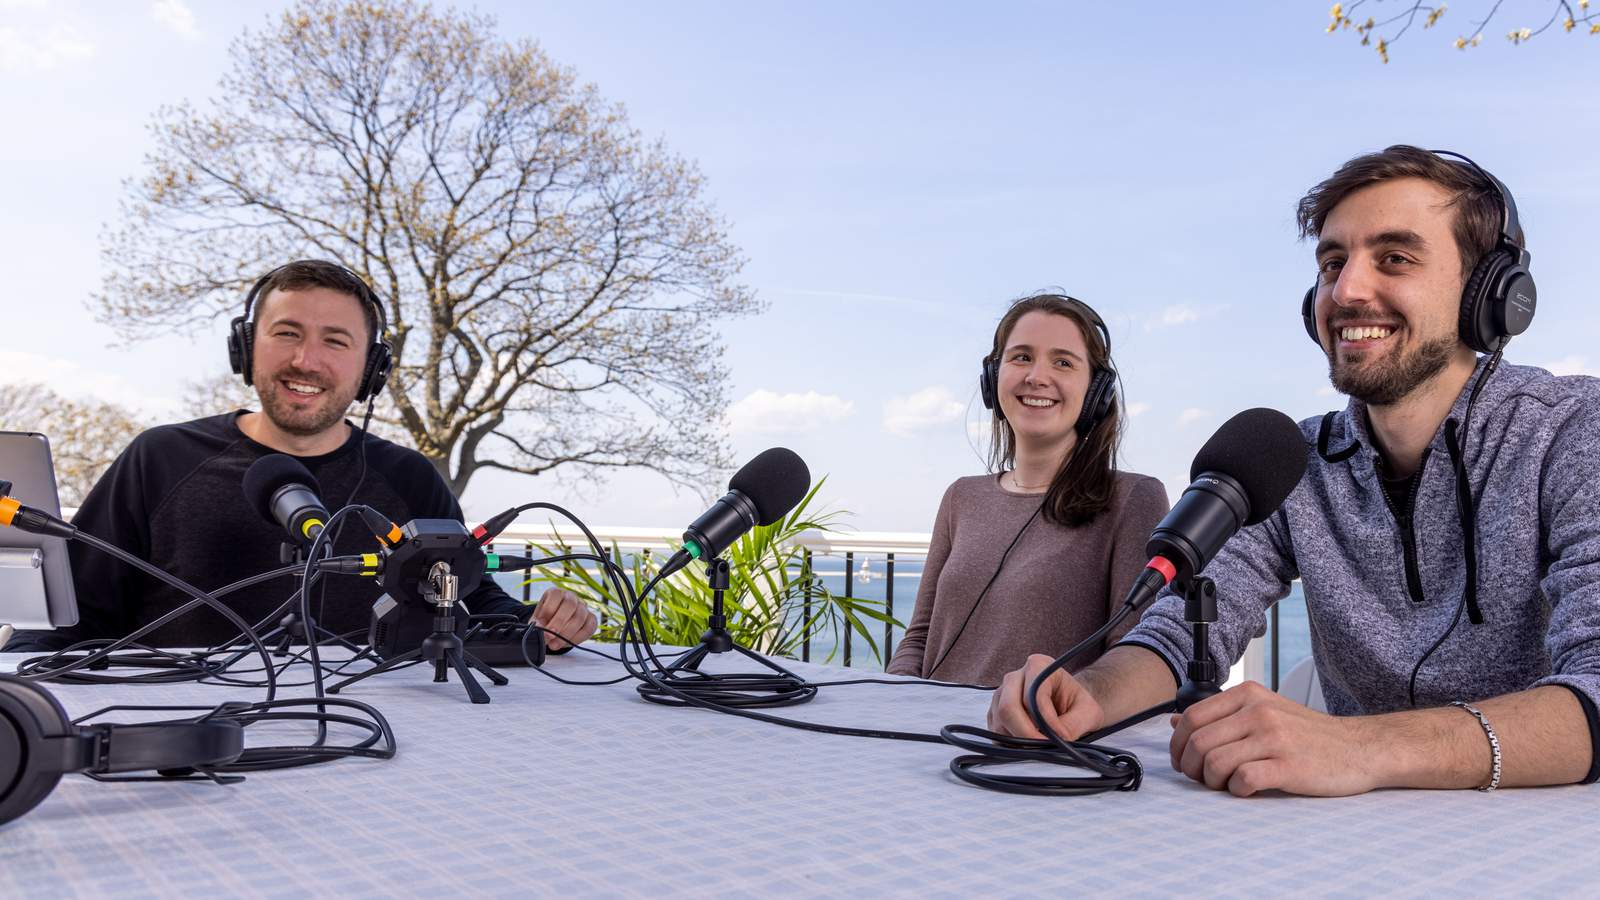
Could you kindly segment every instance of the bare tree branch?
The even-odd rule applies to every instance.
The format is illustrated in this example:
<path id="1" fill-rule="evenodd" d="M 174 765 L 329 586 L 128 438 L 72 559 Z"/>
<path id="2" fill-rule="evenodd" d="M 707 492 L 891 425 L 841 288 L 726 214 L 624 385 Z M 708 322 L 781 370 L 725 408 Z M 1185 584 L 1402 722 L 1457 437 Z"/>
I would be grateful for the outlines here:
<path id="1" fill-rule="evenodd" d="M 115 404 L 93 401 L 81 401 L 58 395 L 39 383 L 0 384 L 0 430 L 40 432 L 49 439 L 61 506 L 77 507 L 100 476 L 124 447 L 147 426 L 139 416 Z"/>
<path id="2" fill-rule="evenodd" d="M 1380 20 L 1369 15 L 1363 22 L 1356 14 L 1368 3 L 1384 4 L 1387 0 L 1354 0 L 1349 3 L 1335 3 L 1330 11 L 1331 21 L 1325 31 L 1354 30 L 1361 38 L 1360 45 L 1367 46 L 1372 44 L 1375 33 L 1379 33 L 1375 48 L 1384 63 L 1388 63 L 1390 46 L 1411 28 L 1419 16 L 1424 16 L 1422 28 L 1427 29 L 1435 25 L 1449 8 L 1443 2 L 1433 5 L 1415 0 L 1403 0 L 1396 6 L 1400 11 L 1396 15 Z M 1576 9 L 1570 0 L 1540 0 L 1550 12 L 1547 18 L 1539 27 L 1515 27 L 1505 36 L 1512 44 L 1522 44 L 1560 22 L 1565 32 L 1573 32 L 1580 26 L 1587 26 L 1587 34 L 1600 35 L 1600 10 L 1590 10 L 1590 0 L 1577 0 Z M 1485 29 L 1501 10 L 1505 0 L 1492 0 L 1482 18 L 1473 20 L 1474 30 L 1453 40 L 1455 46 L 1459 50 L 1480 46 Z M 1389 27 L 1404 20 L 1397 31 L 1381 36 Z"/>
<path id="3" fill-rule="evenodd" d="M 236 313 L 242 292 L 261 272 L 290 258 L 313 255 L 339 260 L 367 279 L 385 300 L 397 363 L 378 418 L 404 432 L 459 493 L 482 468 L 538 474 L 563 466 L 593 473 L 620 466 L 647 466 L 683 484 L 701 482 L 730 461 L 717 415 L 728 387 L 717 323 L 761 309 L 751 290 L 736 281 L 744 262 L 706 200 L 696 167 L 631 129 L 622 112 L 526 40 L 502 41 L 489 17 L 400 2 L 376 4 L 302 0 L 259 32 L 248 31 L 231 46 L 233 66 L 204 110 L 184 102 L 160 111 L 151 126 L 155 145 L 141 177 L 127 183 L 120 221 L 105 236 L 106 275 L 96 314 L 136 338 L 199 327 Z"/>

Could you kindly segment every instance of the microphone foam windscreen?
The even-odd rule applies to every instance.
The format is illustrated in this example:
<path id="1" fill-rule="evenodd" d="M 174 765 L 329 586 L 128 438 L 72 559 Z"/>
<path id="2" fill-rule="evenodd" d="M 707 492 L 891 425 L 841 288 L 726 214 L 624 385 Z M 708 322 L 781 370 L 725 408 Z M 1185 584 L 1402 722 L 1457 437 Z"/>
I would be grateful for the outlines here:
<path id="1" fill-rule="evenodd" d="M 317 497 L 322 493 L 315 478 L 301 462 L 285 454 L 269 454 L 258 459 L 247 468 L 242 483 L 244 496 L 253 508 L 267 521 L 275 521 L 272 512 L 272 498 L 277 491 L 287 484 L 295 483 L 306 485 Z"/>
<path id="2" fill-rule="evenodd" d="M 758 515 L 758 524 L 763 526 L 775 523 L 790 511 L 803 498 L 810 487 L 810 474 L 807 466 L 797 454 L 787 448 L 775 447 L 762 452 L 752 459 L 731 478 L 729 487 L 746 495 L 755 505 Z"/>
<path id="3" fill-rule="evenodd" d="M 1207 471 L 1227 474 L 1242 486 L 1251 508 L 1243 525 L 1255 525 L 1275 512 L 1303 476 L 1307 463 L 1307 448 L 1305 439 L 1296 423 L 1283 413 L 1269 408 L 1252 408 L 1239 413 L 1223 424 L 1195 456 L 1191 470 L 1191 482 Z"/>

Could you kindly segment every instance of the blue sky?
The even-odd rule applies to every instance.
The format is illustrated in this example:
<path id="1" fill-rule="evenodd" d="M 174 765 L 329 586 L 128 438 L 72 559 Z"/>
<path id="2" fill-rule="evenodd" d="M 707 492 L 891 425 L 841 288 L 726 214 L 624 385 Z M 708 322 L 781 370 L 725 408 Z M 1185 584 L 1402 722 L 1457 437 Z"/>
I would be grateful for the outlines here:
<path id="1" fill-rule="evenodd" d="M 1488 4 L 1462 1 L 1433 30 L 1408 33 L 1384 66 L 1350 34 L 1325 35 L 1327 2 L 1248 4 L 985 4 L 481 3 L 507 37 L 527 36 L 627 110 L 634 126 L 700 165 L 711 197 L 749 261 L 743 276 L 771 309 L 725 327 L 732 384 L 729 424 L 740 459 L 780 443 L 800 452 L 859 530 L 926 531 L 947 482 L 981 470 L 976 365 L 1008 300 L 1053 285 L 1093 303 L 1109 321 L 1133 416 L 1123 467 L 1160 477 L 1176 497 L 1194 451 L 1225 417 L 1246 406 L 1269 405 L 1301 418 L 1343 405 L 1298 320 L 1298 299 L 1313 277 L 1310 246 L 1297 241 L 1291 209 L 1302 192 L 1351 155 L 1399 142 L 1457 149 L 1477 158 L 1513 188 L 1528 231 L 1542 303 L 1531 332 L 1510 345 L 1509 360 L 1600 374 L 1595 251 L 1599 221 L 1600 39 L 1553 31 L 1520 48 L 1499 36 L 1546 14 L 1544 2 L 1508 3 L 1481 47 L 1463 54 L 1449 45 Z M 149 144 L 144 128 L 158 105 L 212 97 L 233 37 L 285 7 L 282 3 L 135 2 L 103 3 L 0 0 L 0 109 L 5 121 L 0 246 L 8 278 L 0 378 L 42 380 L 65 395 L 100 396 L 167 416 L 191 379 L 225 372 L 222 322 L 202 338 L 165 338 L 127 346 L 85 306 L 101 278 L 99 239 Z M 594 525 L 681 526 L 703 502 L 647 473 L 621 473 L 600 486 L 570 479 L 480 475 L 463 498 L 469 515 L 489 515 L 510 497 L 567 502 Z"/>

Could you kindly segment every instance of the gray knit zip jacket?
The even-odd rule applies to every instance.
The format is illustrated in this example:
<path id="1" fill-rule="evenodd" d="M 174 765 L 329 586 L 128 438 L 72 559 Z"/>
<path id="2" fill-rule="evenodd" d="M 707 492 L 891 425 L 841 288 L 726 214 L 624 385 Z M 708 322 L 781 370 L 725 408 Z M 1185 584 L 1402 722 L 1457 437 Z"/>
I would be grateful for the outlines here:
<path id="1" fill-rule="evenodd" d="M 1586 782 L 1600 776 L 1600 509 L 1600 379 L 1584 376 L 1558 377 L 1538 368 L 1502 364 L 1486 381 L 1461 444 L 1472 491 L 1478 499 L 1475 603 L 1466 603 L 1467 567 L 1457 479 L 1447 433 L 1461 427 L 1469 393 L 1485 367 L 1483 360 L 1428 446 L 1417 481 L 1409 530 L 1386 498 L 1364 404 L 1353 399 L 1343 411 L 1302 421 L 1308 456 L 1306 475 L 1276 514 L 1234 536 L 1204 571 L 1217 585 L 1218 621 L 1211 629 L 1210 650 L 1220 660 L 1238 661 L 1251 637 L 1264 634 L 1266 612 L 1300 577 L 1308 609 L 1313 654 L 1329 711 L 1338 715 L 1372 714 L 1410 708 L 1409 685 L 1417 662 L 1450 630 L 1416 674 L 1415 706 L 1424 707 L 1488 698 L 1553 683 L 1569 688 L 1580 699 L 1597 752 Z M 1181 598 L 1169 590 L 1158 598 L 1122 643 L 1141 645 L 1160 654 L 1182 680 L 1192 644 Z"/>

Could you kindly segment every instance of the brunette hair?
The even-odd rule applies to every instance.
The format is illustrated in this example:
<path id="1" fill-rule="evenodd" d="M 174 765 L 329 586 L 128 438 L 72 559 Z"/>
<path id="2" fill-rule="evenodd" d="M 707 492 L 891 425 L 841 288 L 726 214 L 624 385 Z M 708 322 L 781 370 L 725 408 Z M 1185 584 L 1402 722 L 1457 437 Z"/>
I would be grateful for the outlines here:
<path id="1" fill-rule="evenodd" d="M 355 273 L 340 264 L 323 260 L 305 259 L 290 262 L 272 271 L 261 285 L 256 295 L 260 304 L 275 291 L 298 291 L 310 288 L 324 288 L 348 295 L 357 300 L 362 308 L 368 331 L 367 339 L 370 344 L 378 340 L 380 327 L 376 295 Z"/>
<path id="2" fill-rule="evenodd" d="M 1456 212 L 1453 233 L 1462 262 L 1462 278 L 1466 279 L 1481 258 L 1496 246 L 1504 215 L 1500 191 L 1472 166 L 1448 160 L 1430 151 L 1409 145 L 1393 145 L 1382 151 L 1356 157 L 1343 164 L 1334 174 L 1315 186 L 1298 201 L 1296 213 L 1301 237 L 1318 237 L 1330 212 L 1351 194 L 1368 186 L 1399 178 L 1420 178 L 1435 183 L 1450 193 L 1449 205 Z"/>

